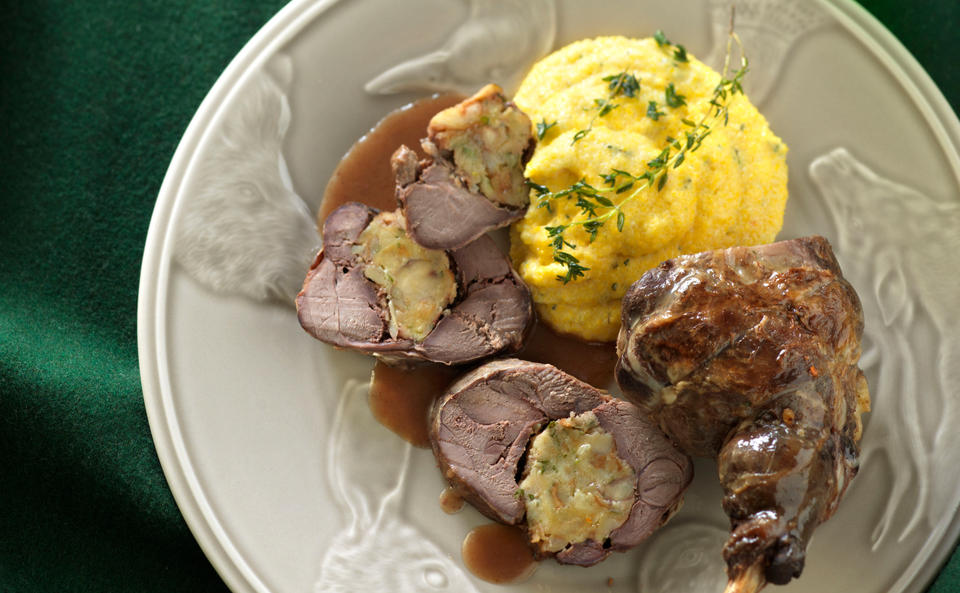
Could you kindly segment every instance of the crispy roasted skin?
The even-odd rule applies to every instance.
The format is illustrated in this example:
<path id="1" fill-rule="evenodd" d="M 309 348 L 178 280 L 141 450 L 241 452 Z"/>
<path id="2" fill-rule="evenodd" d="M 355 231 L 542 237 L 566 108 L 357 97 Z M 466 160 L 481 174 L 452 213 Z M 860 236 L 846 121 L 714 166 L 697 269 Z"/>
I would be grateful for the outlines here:
<path id="1" fill-rule="evenodd" d="M 857 365 L 861 353 L 862 311 L 856 292 L 844 278 L 828 242 L 821 237 L 809 237 L 757 247 L 739 247 L 674 258 L 647 273 L 628 291 L 623 303 L 623 324 L 618 341 L 617 379 L 627 396 L 648 410 L 672 439 L 691 455 L 716 457 L 724 493 L 723 506 L 733 529 L 723 551 L 731 582 L 760 567 L 765 581 L 782 585 L 802 573 L 807 543 L 814 528 L 832 515 L 858 467 L 861 413 L 870 409 L 865 377 Z"/>

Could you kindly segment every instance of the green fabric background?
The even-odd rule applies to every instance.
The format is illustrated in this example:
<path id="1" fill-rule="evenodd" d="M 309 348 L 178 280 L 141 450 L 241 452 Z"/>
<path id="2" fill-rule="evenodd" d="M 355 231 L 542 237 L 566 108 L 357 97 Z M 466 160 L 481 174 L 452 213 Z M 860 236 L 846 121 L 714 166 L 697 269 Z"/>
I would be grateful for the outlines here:
<path id="1" fill-rule="evenodd" d="M 3 593 L 66 592 L 213 592 L 226 590 L 186 527 L 164 480 L 149 433 L 139 381 L 136 338 L 136 309 L 140 264 L 148 223 L 165 170 L 194 111 L 231 58 L 283 3 L 279 0 L 145 0 L 52 0 L 31 2 L 3 0 L 0 6 L 0 487 L 0 589 Z M 959 39 L 960 1 L 934 0 L 908 5 L 900 0 L 877 0 L 864 3 L 914 54 L 928 70 L 956 110 L 960 109 Z M 930 591 L 960 591 L 960 557 L 956 552 Z"/>

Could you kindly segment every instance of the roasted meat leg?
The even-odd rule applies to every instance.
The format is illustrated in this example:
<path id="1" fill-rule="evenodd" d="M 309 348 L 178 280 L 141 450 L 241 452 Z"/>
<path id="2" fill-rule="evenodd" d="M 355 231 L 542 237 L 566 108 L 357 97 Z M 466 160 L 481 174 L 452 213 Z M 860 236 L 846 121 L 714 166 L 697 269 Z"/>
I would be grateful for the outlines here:
<path id="1" fill-rule="evenodd" d="M 647 409 L 669 436 L 689 454 L 716 457 L 724 494 L 723 505 L 733 528 L 723 551 L 730 580 L 727 592 L 756 591 L 766 583 L 785 584 L 803 570 L 807 542 L 814 528 L 832 515 L 858 467 L 861 414 L 870 408 L 866 380 L 858 366 L 863 322 L 859 298 L 842 275 L 828 242 L 818 236 L 753 247 L 740 247 L 675 258 L 648 272 L 628 290 L 623 306 L 623 324 L 618 341 L 617 379 L 627 397 Z"/>

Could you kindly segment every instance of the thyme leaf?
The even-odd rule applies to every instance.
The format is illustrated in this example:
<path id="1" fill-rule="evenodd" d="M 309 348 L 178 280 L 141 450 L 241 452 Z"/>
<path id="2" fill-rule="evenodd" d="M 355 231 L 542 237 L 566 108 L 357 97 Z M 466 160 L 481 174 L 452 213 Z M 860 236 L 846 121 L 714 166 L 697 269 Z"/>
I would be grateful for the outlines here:
<path id="1" fill-rule="evenodd" d="M 665 92 L 665 103 L 672 108 L 677 108 L 686 104 L 685 96 L 677 93 L 673 83 L 672 82 L 667 85 Z"/>
<path id="2" fill-rule="evenodd" d="M 620 106 L 615 103 L 611 103 L 605 99 L 595 99 L 594 101 L 598 108 L 598 116 L 603 117 L 611 111 Z"/>
<path id="3" fill-rule="evenodd" d="M 635 98 L 640 92 L 640 82 L 635 75 L 625 72 L 620 72 L 602 78 L 603 81 L 608 83 L 609 94 L 603 99 L 593 99 L 597 111 L 591 119 L 587 127 L 576 132 L 571 142 L 571 146 L 586 136 L 591 131 L 597 117 L 604 117 L 620 105 L 612 100 L 620 95 L 629 98 Z"/>
<path id="4" fill-rule="evenodd" d="M 656 101 L 650 100 L 648 104 L 646 115 L 655 121 L 658 121 L 661 116 L 665 115 L 665 112 L 659 111 L 658 106 Z"/>
<path id="5" fill-rule="evenodd" d="M 634 75 L 626 72 L 622 72 L 604 77 L 603 80 L 609 83 L 608 86 L 612 96 L 623 95 L 630 98 L 634 98 L 639 93 L 640 87 L 640 82 Z"/>
<path id="6" fill-rule="evenodd" d="M 553 256 L 554 261 L 562 264 L 567 270 L 564 275 L 557 275 L 557 279 L 566 284 L 571 281 L 584 276 L 584 272 L 590 270 L 579 263 L 579 259 L 568 252 L 560 251 L 554 251 Z"/>
<path id="7" fill-rule="evenodd" d="M 536 134 L 538 141 L 541 141 L 549 130 L 557 125 L 558 121 L 554 121 L 548 124 L 545 119 L 540 122 L 536 124 Z"/>
<path id="8" fill-rule="evenodd" d="M 689 61 L 685 47 L 682 45 L 672 43 L 665 35 L 662 30 L 657 30 L 654 35 L 654 39 L 657 43 L 658 47 L 663 48 L 665 47 L 674 49 L 673 54 L 674 60 L 679 63 L 685 63 Z"/>

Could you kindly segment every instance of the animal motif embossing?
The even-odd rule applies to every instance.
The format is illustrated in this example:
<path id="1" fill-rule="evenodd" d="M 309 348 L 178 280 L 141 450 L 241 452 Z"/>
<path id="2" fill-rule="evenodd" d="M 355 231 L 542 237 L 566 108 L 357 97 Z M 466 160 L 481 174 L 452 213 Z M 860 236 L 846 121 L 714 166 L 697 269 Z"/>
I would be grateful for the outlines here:
<path id="1" fill-rule="evenodd" d="M 556 8 L 553 0 L 469 0 L 468 18 L 454 30 L 440 48 L 396 65 L 377 76 L 365 85 L 365 91 L 374 94 L 386 94 L 410 91 L 455 91 L 470 94 L 482 85 L 493 82 L 510 91 L 514 90 L 529 66 L 552 48 L 556 31 Z"/>
<path id="2" fill-rule="evenodd" d="M 645 548 L 637 577 L 638 581 L 636 590 L 645 593 L 661 593 L 722 591 L 727 581 L 723 559 L 719 552 L 729 534 L 727 529 L 704 522 L 687 522 L 669 525 L 653 537 Z"/>
<path id="3" fill-rule="evenodd" d="M 846 276 L 861 296 L 865 320 L 865 345 L 861 366 L 878 374 L 871 388 L 873 404 L 862 445 L 864 467 L 885 460 L 894 476 L 886 508 L 873 533 L 873 549 L 879 548 L 893 532 L 899 541 L 923 524 L 938 530 L 957 505 L 960 489 L 955 468 L 960 454 L 960 433 L 955 428 L 960 417 L 956 389 L 960 379 L 960 310 L 957 306 L 960 283 L 955 256 L 960 250 L 960 204 L 938 202 L 915 190 L 877 175 L 841 147 L 812 161 L 809 172 L 835 225 L 835 249 Z"/>
<path id="4" fill-rule="evenodd" d="M 242 295 L 258 301 L 277 300 L 291 304 L 302 283 L 304 274 L 321 243 L 314 219 L 307 206 L 293 188 L 282 152 L 283 142 L 292 116 L 285 92 L 292 79 L 292 63 L 286 55 L 273 57 L 272 68 L 264 68 L 254 74 L 224 107 L 222 117 L 212 127 L 207 148 L 199 152 L 201 161 L 196 164 L 175 228 L 175 259 L 197 281 L 216 292 Z"/>
<path id="5" fill-rule="evenodd" d="M 731 14 L 731 5 L 735 4 L 735 30 L 743 43 L 744 49 L 750 61 L 750 72 L 744 82 L 744 87 L 753 104 L 760 106 L 772 90 L 790 49 L 794 42 L 803 35 L 827 22 L 829 17 L 816 2 L 791 0 L 709 0 L 712 27 L 713 47 L 705 62 L 718 70 L 722 67 L 726 50 Z"/>
<path id="6" fill-rule="evenodd" d="M 348 520 L 346 528 L 329 543 L 320 564 L 320 574 L 314 588 L 315 593 L 354 593 L 358 591 L 378 591 L 396 593 L 418 593 L 432 591 L 448 591 L 452 593 L 475 593 L 477 589 L 460 566 L 419 530 L 403 517 L 400 508 L 411 458 L 411 445 L 401 441 L 374 420 L 367 404 L 369 384 L 349 379 L 344 388 L 328 441 L 326 465 L 333 501 Z"/>

